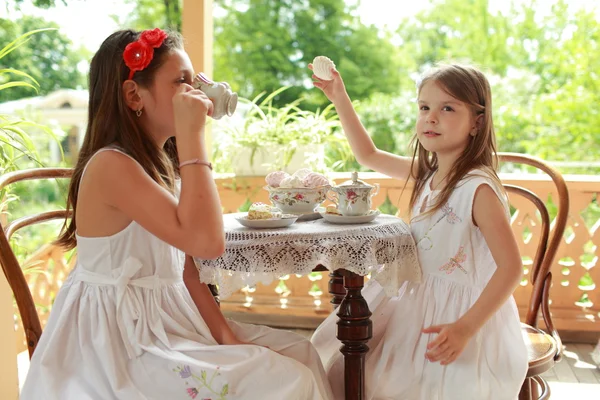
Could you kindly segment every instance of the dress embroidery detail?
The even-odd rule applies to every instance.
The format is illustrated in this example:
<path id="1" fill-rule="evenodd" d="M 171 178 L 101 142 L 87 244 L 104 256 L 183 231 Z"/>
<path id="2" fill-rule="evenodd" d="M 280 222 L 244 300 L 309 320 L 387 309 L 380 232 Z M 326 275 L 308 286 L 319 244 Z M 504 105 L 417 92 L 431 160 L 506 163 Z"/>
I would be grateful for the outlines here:
<path id="1" fill-rule="evenodd" d="M 210 397 L 204 397 L 200 400 L 227 400 L 227 395 L 229 392 L 229 385 L 227 384 L 223 385 L 219 391 L 213 388 L 213 380 L 221 375 L 219 372 L 219 367 L 217 367 L 210 377 L 207 376 L 207 372 L 204 370 L 201 371 L 200 376 L 193 374 L 189 365 L 183 365 L 175 368 L 173 371 L 179 374 L 180 378 L 186 379 L 185 385 L 192 385 L 186 388 L 186 392 L 191 399 L 196 399 L 203 387 L 210 393 Z M 188 381 L 191 377 L 192 382 Z"/>
<path id="2" fill-rule="evenodd" d="M 446 203 L 441 209 L 441 215 L 428 229 L 424 236 L 420 239 L 416 243 L 421 250 L 429 250 L 434 247 L 433 242 L 429 236 L 429 234 L 434 227 L 440 223 L 444 219 L 450 224 L 454 225 L 454 224 L 462 222 L 462 218 L 459 217 L 453 210 L 449 203 Z"/>
<path id="3" fill-rule="evenodd" d="M 441 209 L 443 214 L 442 218 L 445 217 L 447 222 L 451 224 L 455 224 L 463 221 L 462 220 L 455 212 L 454 212 L 452 207 L 447 202 Z"/>
<path id="4" fill-rule="evenodd" d="M 456 268 L 460 269 L 463 273 L 467 274 L 466 270 L 461 263 L 463 263 L 467 260 L 467 256 L 464 250 L 464 246 L 461 246 L 455 256 L 450 258 L 450 260 L 441 267 L 440 266 L 440 271 L 445 271 L 448 275 L 455 271 Z"/>

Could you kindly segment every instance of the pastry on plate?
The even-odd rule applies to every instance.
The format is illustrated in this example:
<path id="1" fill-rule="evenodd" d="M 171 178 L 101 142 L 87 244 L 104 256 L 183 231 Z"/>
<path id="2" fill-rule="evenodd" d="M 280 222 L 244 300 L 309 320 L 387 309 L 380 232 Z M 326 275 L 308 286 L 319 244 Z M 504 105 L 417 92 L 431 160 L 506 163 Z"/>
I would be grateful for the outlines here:
<path id="1" fill-rule="evenodd" d="M 254 202 L 250 207 L 248 213 L 248 219 L 253 220 L 261 220 L 268 219 L 281 218 L 282 214 L 280 210 L 276 208 L 266 204 L 259 202 Z"/>

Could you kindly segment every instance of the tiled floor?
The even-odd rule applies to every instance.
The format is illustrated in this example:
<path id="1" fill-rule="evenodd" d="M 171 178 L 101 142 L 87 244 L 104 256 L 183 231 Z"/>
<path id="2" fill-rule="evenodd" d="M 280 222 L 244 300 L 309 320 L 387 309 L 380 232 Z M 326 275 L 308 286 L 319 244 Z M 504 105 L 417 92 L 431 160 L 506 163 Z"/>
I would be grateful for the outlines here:
<path id="1" fill-rule="evenodd" d="M 566 342 L 562 360 L 556 364 L 554 368 L 543 375 L 550 384 L 552 399 L 567 399 L 571 400 L 588 399 L 600 399 L 600 368 L 595 364 L 590 355 L 594 347 L 589 344 L 567 343 Z"/>

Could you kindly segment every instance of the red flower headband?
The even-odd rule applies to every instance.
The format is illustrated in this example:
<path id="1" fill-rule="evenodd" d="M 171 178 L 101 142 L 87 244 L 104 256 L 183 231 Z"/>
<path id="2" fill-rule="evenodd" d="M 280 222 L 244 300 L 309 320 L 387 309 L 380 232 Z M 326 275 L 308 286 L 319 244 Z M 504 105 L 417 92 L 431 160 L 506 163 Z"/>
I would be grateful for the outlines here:
<path id="1" fill-rule="evenodd" d="M 138 40 L 127 45 L 123 53 L 123 58 L 125 63 L 130 70 L 128 79 L 132 79 L 135 72 L 143 70 L 149 65 L 153 58 L 154 52 L 154 48 L 160 47 L 165 39 L 168 37 L 167 33 L 158 28 L 150 30 L 146 30 L 142 32 Z"/>

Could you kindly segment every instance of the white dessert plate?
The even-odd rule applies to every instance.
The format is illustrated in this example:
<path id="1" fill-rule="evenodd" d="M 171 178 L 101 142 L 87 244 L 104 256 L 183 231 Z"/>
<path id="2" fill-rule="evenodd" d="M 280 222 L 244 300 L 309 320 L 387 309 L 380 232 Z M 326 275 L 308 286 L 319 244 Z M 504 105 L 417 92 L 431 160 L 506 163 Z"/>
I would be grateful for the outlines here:
<path id="1" fill-rule="evenodd" d="M 359 216 L 345 216 L 328 213 L 324 212 L 325 211 L 321 212 L 322 217 L 328 222 L 336 224 L 358 224 L 370 222 L 374 220 L 380 214 L 380 210 L 370 210 L 368 214 Z"/>
<path id="2" fill-rule="evenodd" d="M 289 226 L 293 224 L 298 219 L 298 215 L 283 214 L 281 218 L 261 219 L 248 219 L 247 215 L 242 215 L 234 217 L 240 224 L 246 227 L 258 229 L 280 228 Z"/>

